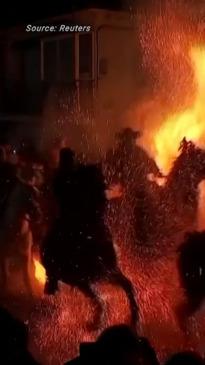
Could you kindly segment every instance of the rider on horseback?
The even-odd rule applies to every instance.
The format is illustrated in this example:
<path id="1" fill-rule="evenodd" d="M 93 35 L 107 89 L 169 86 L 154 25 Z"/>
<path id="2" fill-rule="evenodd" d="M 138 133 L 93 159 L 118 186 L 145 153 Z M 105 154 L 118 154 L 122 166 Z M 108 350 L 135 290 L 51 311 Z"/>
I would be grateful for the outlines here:
<path id="1" fill-rule="evenodd" d="M 192 148 L 195 148 L 195 146 L 193 142 L 191 141 L 187 141 L 186 137 L 184 137 L 180 143 L 179 149 L 178 150 L 182 152 L 187 151 L 188 151 Z"/>
<path id="2" fill-rule="evenodd" d="M 105 174 L 109 183 L 122 183 L 122 185 L 132 184 L 134 179 L 138 184 L 144 184 L 149 174 L 153 174 L 155 176 L 162 177 L 159 169 L 155 162 L 147 153 L 141 146 L 137 145 L 136 140 L 141 137 L 141 133 L 139 131 L 135 131 L 130 128 L 126 128 L 116 135 L 116 146 L 111 149 L 107 154 L 105 164 Z"/>
<path id="3" fill-rule="evenodd" d="M 123 288 L 127 295 L 130 303 L 132 324 L 135 326 L 138 318 L 138 308 L 135 299 L 132 284 L 123 274 L 118 267 L 117 259 L 111 236 L 104 222 L 104 218 L 106 203 L 104 178 L 100 166 L 96 165 L 74 165 L 74 161 L 72 152 L 66 149 L 61 152 L 60 165 L 55 178 L 55 190 L 58 200 L 60 213 L 58 218 L 51 229 L 45 241 L 42 258 L 43 264 L 46 269 L 48 279 L 45 290 L 46 294 L 54 294 L 58 287 L 59 280 L 76 287 L 92 300 L 96 308 L 96 315 L 92 326 L 99 327 L 104 311 L 104 305 L 95 287 L 98 282 L 103 279 L 108 281 Z"/>

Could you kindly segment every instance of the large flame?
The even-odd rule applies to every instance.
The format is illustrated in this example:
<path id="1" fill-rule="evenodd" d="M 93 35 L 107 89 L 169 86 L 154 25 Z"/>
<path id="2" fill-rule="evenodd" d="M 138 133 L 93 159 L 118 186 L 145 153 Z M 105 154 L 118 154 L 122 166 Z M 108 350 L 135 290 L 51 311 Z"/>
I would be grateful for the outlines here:
<path id="1" fill-rule="evenodd" d="M 195 142 L 197 145 L 205 143 L 205 113 L 204 109 L 205 93 L 205 48 L 200 48 L 196 47 L 191 49 L 190 55 L 194 69 L 196 89 L 193 106 L 183 112 L 169 116 L 157 131 L 154 136 L 154 150 L 156 162 L 165 174 L 169 172 L 174 159 L 177 157 L 179 144 L 184 137 Z"/>

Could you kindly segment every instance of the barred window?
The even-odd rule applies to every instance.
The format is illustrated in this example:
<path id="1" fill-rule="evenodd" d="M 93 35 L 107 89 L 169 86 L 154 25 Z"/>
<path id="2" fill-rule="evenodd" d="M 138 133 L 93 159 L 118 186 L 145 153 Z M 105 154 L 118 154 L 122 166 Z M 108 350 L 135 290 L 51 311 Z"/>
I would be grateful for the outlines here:
<path id="1" fill-rule="evenodd" d="M 79 37 L 79 70 L 80 80 L 82 77 L 82 79 L 86 78 L 87 79 L 92 79 L 92 55 L 93 51 L 92 46 L 92 34 L 90 33 L 88 34 L 80 34 Z"/>
<path id="2" fill-rule="evenodd" d="M 65 82 L 69 82 L 74 80 L 75 76 L 75 47 L 74 37 L 73 37 L 68 38 L 59 40 L 59 81 Z"/>
<path id="3" fill-rule="evenodd" d="M 73 81 L 75 73 L 75 46 L 74 37 L 67 37 L 67 38 L 51 40 L 44 42 L 43 53 L 44 66 L 43 64 L 44 71 L 44 80 L 50 82 L 68 82 Z"/>
<path id="4" fill-rule="evenodd" d="M 54 41 L 48 41 L 44 42 L 43 55 L 44 65 L 44 80 L 50 82 L 56 82 L 58 78 L 57 75 L 57 43 L 54 39 Z"/>

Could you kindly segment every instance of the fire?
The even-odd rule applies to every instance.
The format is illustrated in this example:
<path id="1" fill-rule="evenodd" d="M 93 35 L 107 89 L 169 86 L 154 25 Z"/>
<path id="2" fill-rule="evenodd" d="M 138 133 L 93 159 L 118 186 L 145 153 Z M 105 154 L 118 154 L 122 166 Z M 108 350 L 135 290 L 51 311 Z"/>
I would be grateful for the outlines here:
<path id="1" fill-rule="evenodd" d="M 46 282 L 46 271 L 45 269 L 38 259 L 34 258 L 35 273 L 35 277 L 38 282 L 44 286 Z"/>
<path id="2" fill-rule="evenodd" d="M 166 175 L 168 173 L 172 165 L 173 161 L 178 155 L 178 150 L 181 140 L 185 137 L 189 140 L 191 140 L 198 145 L 205 143 L 205 122 L 204 124 L 205 116 L 204 104 L 205 98 L 205 48 L 192 48 L 190 54 L 195 76 L 195 89 L 196 89 L 193 106 L 183 112 L 169 116 L 157 131 L 154 136 L 154 147 L 155 159 L 158 165 Z"/>

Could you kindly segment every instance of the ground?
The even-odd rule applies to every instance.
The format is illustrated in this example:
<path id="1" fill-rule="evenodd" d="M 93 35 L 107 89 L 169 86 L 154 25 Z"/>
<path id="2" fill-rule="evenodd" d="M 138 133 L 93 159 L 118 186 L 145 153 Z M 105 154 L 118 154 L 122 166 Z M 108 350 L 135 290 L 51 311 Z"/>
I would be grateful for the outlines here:
<path id="1" fill-rule="evenodd" d="M 12 313 L 26 322 L 29 328 L 29 348 L 35 358 L 43 365 L 60 365 L 78 355 L 79 344 L 84 341 L 93 341 L 98 336 L 98 332 L 88 332 L 86 328 L 86 322 L 92 319 L 92 304 L 76 290 L 59 282 L 59 292 L 54 296 L 43 296 L 43 286 L 33 278 L 33 285 L 35 296 L 32 300 L 28 300 L 25 292 L 20 286 L 21 279 L 15 274 L 10 277 L 12 290 L 3 303 Z M 128 257 L 123 260 L 122 268 L 135 284 L 136 295 L 140 308 L 140 324 L 137 330 L 141 335 L 147 336 L 153 345 L 157 349 L 159 358 L 163 360 L 172 353 L 185 349 L 184 338 L 177 324 L 174 308 L 183 300 L 183 294 L 180 287 L 175 263 L 177 259 L 173 256 L 145 264 L 142 259 L 130 261 Z M 104 327 L 117 323 L 126 323 L 129 319 L 129 307 L 124 293 L 119 289 L 107 284 L 101 283 L 97 286 L 107 305 L 107 320 Z M 198 325 L 201 320 L 201 315 L 197 313 L 198 319 L 192 321 L 193 331 L 193 343 L 197 343 L 198 348 L 203 347 L 205 335 Z"/>

